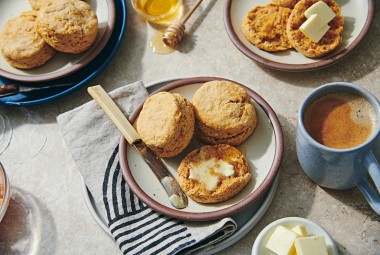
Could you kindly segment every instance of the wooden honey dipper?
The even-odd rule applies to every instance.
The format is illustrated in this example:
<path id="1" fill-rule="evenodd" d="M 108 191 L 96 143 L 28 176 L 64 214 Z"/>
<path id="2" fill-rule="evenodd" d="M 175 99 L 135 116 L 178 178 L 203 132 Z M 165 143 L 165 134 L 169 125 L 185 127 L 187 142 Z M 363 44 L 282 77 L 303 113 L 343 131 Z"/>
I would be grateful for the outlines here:
<path id="1" fill-rule="evenodd" d="M 184 35 L 185 31 L 185 23 L 192 14 L 197 8 L 203 0 L 197 0 L 196 2 L 185 16 L 179 21 L 172 24 L 164 31 L 163 38 L 163 42 L 168 46 L 172 48 L 174 48 L 178 46 Z"/>

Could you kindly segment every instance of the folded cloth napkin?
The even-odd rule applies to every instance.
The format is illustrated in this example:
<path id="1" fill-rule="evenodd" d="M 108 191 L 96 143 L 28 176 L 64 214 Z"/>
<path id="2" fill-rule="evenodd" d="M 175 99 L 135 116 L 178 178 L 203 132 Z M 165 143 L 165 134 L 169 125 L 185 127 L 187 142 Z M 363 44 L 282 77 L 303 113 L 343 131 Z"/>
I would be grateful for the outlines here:
<path id="1" fill-rule="evenodd" d="M 135 196 L 129 189 L 122 175 L 118 159 L 118 145 L 120 138 L 120 133 L 100 107 L 93 100 L 85 104 L 58 116 L 57 121 L 64 139 L 81 174 L 98 207 L 102 210 L 107 219 L 110 232 L 123 254 L 199 254 L 211 249 L 213 245 L 233 234 L 237 227 L 233 219 L 227 218 L 210 222 L 186 222 L 168 217 L 152 210 Z M 137 82 L 117 89 L 109 94 L 118 105 L 126 116 L 130 115 L 137 105 L 147 97 L 148 93 L 142 82 Z"/>

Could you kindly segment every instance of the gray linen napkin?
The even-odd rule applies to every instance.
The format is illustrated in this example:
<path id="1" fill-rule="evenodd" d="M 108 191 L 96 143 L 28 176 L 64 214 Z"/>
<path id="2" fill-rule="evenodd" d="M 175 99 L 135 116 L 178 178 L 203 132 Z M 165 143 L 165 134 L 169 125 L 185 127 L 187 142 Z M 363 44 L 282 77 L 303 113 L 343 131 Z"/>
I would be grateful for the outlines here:
<path id="1" fill-rule="evenodd" d="M 85 104 L 58 116 L 57 121 L 62 134 L 75 162 L 98 206 L 107 217 L 109 230 L 123 254 L 194 254 L 203 253 L 212 248 L 214 244 L 233 234 L 236 229 L 236 223 L 230 218 L 225 218 L 221 220 L 210 222 L 186 222 L 170 218 L 152 210 L 139 200 L 129 189 L 122 176 L 118 159 L 118 145 L 120 138 L 120 133 L 100 107 L 93 100 Z M 131 114 L 137 105 L 147 97 L 148 93 L 141 81 L 117 89 L 109 93 L 127 117 Z"/>

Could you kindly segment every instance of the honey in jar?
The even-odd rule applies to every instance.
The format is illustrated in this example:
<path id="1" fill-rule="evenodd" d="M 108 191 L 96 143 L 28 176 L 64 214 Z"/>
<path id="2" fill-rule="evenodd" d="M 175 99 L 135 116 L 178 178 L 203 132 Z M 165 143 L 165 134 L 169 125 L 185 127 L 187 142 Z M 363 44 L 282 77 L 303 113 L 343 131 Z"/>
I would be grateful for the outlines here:
<path id="1" fill-rule="evenodd" d="M 148 21 L 150 22 L 162 24 L 166 24 L 178 19 L 182 14 L 182 0 L 132 0 L 132 5 L 137 12 L 139 14 Z"/>

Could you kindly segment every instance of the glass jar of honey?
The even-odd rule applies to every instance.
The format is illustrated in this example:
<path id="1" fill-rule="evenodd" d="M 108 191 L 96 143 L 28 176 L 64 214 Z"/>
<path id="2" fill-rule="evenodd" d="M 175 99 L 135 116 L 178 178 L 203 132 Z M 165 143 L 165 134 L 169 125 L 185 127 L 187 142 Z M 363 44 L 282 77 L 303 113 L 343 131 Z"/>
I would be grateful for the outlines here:
<path id="1" fill-rule="evenodd" d="M 166 25 L 174 21 L 179 19 L 182 15 L 183 7 L 183 0 L 131 0 L 132 5 L 136 12 L 147 21 L 154 23 Z"/>

